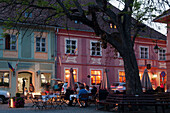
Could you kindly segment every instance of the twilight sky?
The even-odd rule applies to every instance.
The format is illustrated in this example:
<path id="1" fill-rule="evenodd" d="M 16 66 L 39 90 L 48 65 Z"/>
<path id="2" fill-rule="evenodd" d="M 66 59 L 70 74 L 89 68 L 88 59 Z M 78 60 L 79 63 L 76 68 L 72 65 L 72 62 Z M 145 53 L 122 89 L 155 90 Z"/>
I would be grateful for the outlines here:
<path id="1" fill-rule="evenodd" d="M 149 22 L 147 21 L 143 23 L 145 23 L 145 24 L 151 27 L 159 32 L 160 32 L 165 35 L 167 35 L 167 28 L 166 24 L 159 23 L 155 22 Z M 123 9 L 123 4 L 119 2 L 116 0 L 110 0 L 110 3 L 114 6 L 120 9 Z M 158 13 L 158 15 L 159 15 L 159 14 Z"/>

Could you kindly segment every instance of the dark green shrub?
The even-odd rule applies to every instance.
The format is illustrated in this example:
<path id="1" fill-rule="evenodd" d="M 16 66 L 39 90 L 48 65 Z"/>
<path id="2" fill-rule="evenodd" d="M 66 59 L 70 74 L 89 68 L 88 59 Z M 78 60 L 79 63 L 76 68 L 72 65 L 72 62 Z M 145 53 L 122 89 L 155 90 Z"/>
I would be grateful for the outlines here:
<path id="1" fill-rule="evenodd" d="M 16 97 L 20 97 L 20 93 L 16 93 Z"/>

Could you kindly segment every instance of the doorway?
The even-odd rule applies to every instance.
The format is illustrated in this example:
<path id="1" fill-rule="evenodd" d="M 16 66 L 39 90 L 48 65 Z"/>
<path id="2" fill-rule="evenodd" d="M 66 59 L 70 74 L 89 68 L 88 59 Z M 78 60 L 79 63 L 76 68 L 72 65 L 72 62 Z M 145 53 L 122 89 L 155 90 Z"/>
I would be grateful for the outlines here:
<path id="1" fill-rule="evenodd" d="M 18 73 L 18 83 L 17 92 L 19 93 L 23 93 L 24 92 L 24 88 L 30 89 L 29 88 L 29 84 L 32 83 L 32 73 L 28 72 L 22 72 Z"/>

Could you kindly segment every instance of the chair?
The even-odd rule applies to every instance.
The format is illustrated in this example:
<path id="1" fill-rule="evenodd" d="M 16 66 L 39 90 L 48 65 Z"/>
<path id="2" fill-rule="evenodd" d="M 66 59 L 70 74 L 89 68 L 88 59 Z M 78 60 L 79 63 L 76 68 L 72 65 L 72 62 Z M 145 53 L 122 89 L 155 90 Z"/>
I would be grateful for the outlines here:
<path id="1" fill-rule="evenodd" d="M 91 93 L 87 94 L 89 95 L 88 104 L 88 105 L 92 104 L 92 103 L 96 105 L 96 95 L 94 95 Z"/>
<path id="2" fill-rule="evenodd" d="M 42 100 L 41 95 L 34 95 L 34 98 L 30 98 L 33 104 L 32 107 L 35 107 L 36 110 L 36 108 L 41 109 L 42 108 L 41 103 L 42 103 L 41 100 L 41 98 Z"/>
<path id="3" fill-rule="evenodd" d="M 83 106 L 82 103 L 83 101 L 85 104 L 85 108 L 87 105 L 87 103 L 89 98 L 89 94 L 88 93 L 86 94 L 81 94 L 81 97 L 79 99 L 81 105 Z"/>

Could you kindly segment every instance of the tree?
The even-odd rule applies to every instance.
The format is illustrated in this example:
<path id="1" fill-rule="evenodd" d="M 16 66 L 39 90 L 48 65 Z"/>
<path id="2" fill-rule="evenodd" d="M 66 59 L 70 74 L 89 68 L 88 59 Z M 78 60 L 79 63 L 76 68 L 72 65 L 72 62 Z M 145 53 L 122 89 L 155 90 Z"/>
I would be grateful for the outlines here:
<path id="1" fill-rule="evenodd" d="M 103 48 L 107 48 L 107 43 L 111 44 L 120 54 L 122 56 L 124 63 L 127 91 L 126 93 L 131 94 L 138 94 L 142 93 L 141 83 L 140 82 L 138 66 L 133 48 L 135 40 L 139 32 L 145 26 L 140 21 L 146 19 L 146 15 L 149 11 L 152 12 L 155 10 L 154 1 L 150 0 L 145 1 L 150 6 L 145 7 L 144 2 L 136 0 L 117 0 L 124 4 L 123 10 L 119 11 L 110 5 L 107 0 L 90 0 L 90 2 L 86 0 L 0 0 L 1 6 L 1 13 L 9 12 L 9 16 L 8 14 L 6 18 L 8 18 L 6 24 L 16 23 L 12 25 L 24 23 L 34 24 L 35 23 L 39 25 L 49 25 L 58 26 L 57 20 L 61 19 L 65 16 L 71 20 L 77 20 L 93 29 L 97 36 L 100 36 L 101 38 Z M 34 19 L 30 19 L 29 16 L 32 12 L 36 12 L 36 16 Z M 157 0 L 163 3 L 169 4 L 168 0 Z M 28 18 L 23 17 L 24 12 L 28 12 Z M 144 5 L 145 9 L 144 12 L 138 10 Z M 116 26 L 116 30 L 110 28 L 110 24 Z M 132 14 L 135 14 L 136 20 L 132 19 Z M 68 28 L 67 24 L 66 26 L 67 30 Z M 133 33 L 131 32 L 133 28 Z M 9 11 L 10 9 L 10 14 Z"/>

